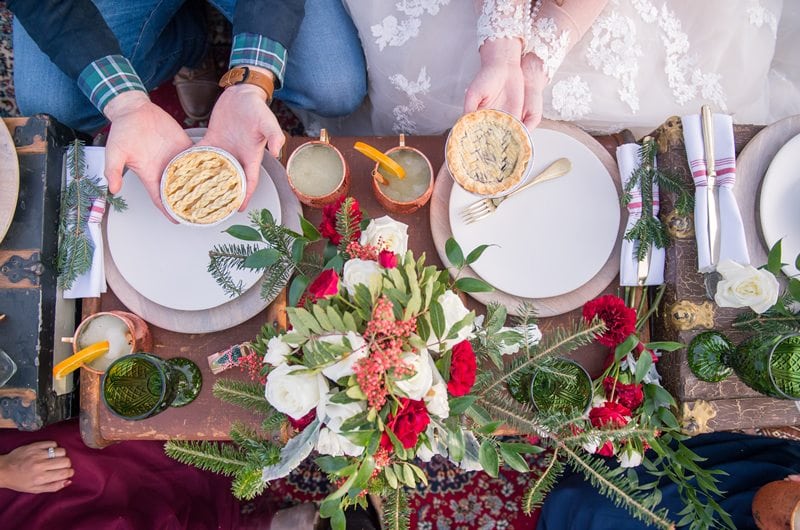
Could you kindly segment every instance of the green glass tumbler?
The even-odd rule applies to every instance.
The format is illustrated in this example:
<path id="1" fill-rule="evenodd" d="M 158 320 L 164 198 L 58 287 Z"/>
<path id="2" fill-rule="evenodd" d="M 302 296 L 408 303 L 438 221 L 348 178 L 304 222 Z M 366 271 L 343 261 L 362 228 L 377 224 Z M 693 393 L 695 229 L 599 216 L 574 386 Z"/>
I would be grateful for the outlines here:
<path id="1" fill-rule="evenodd" d="M 151 417 L 170 407 L 180 407 L 192 402 L 199 394 L 202 384 L 202 375 L 198 367 L 190 360 L 183 358 L 176 358 L 165 360 L 148 353 L 136 353 L 121 357 L 112 363 L 103 375 L 101 389 L 103 401 L 113 414 L 127 420 L 139 420 Z"/>
<path id="2" fill-rule="evenodd" d="M 539 412 L 557 412 L 567 415 L 586 413 L 591 405 L 593 394 L 592 380 L 587 371 L 577 362 L 563 358 L 554 358 L 545 362 L 533 373 L 530 384 L 530 400 Z"/>
<path id="3" fill-rule="evenodd" d="M 758 335 L 745 340 L 736 348 L 719 332 L 711 331 L 699 334 L 691 342 L 687 350 L 687 356 L 690 368 L 699 379 L 710 382 L 717 382 L 726 378 L 732 371 L 749 387 L 765 395 L 780 399 L 800 400 L 800 334 Z"/>

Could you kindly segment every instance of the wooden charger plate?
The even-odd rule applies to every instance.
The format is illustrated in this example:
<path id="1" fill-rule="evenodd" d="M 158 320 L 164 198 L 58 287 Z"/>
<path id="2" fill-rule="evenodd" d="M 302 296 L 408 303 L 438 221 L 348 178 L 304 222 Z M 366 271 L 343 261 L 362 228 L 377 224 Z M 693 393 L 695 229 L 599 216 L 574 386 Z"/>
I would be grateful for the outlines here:
<path id="1" fill-rule="evenodd" d="M 549 317 L 562 314 L 577 308 L 602 293 L 611 282 L 618 276 L 619 270 L 621 240 L 625 226 L 626 216 L 621 214 L 616 241 L 607 260 L 593 278 L 573 291 L 546 298 L 526 298 L 517 296 L 498 290 L 487 293 L 469 293 L 482 304 L 499 303 L 505 306 L 511 314 L 518 314 L 518 310 L 524 303 L 532 306 L 540 317 Z M 452 266 L 445 253 L 445 245 L 448 238 L 453 237 L 449 219 L 449 200 L 454 182 L 444 164 L 437 176 L 431 201 L 430 218 L 434 244 L 442 261 L 448 267 Z M 617 164 L 605 148 L 588 134 L 576 127 L 565 123 L 545 120 L 538 127 L 559 132 L 574 138 L 587 147 L 600 161 L 610 175 L 618 195 L 621 195 L 621 183 Z M 466 267 L 462 272 L 462 277 L 481 278 L 472 268 Z"/>
<path id="2" fill-rule="evenodd" d="M 742 150 L 737 160 L 737 175 L 734 192 L 742 217 L 751 264 L 757 267 L 766 263 L 768 249 L 762 233 L 759 202 L 761 185 L 768 169 L 778 151 L 790 140 L 800 133 L 800 115 L 795 115 L 778 121 L 761 130 Z M 794 256 L 784 256 L 784 261 L 793 260 Z"/>
<path id="3" fill-rule="evenodd" d="M 17 155 L 13 140 L 7 127 L 4 122 L 0 119 L 0 243 L 3 239 L 9 228 L 15 213 L 19 190 L 19 168 Z"/>
<path id="4" fill-rule="evenodd" d="M 206 310 L 194 311 L 177 310 L 160 305 L 139 294 L 123 277 L 113 260 L 105 236 L 104 244 L 106 275 L 108 284 L 122 303 L 131 311 L 153 325 L 172 331 L 184 333 L 209 333 L 228 329 L 250 319 L 266 308 L 269 302 L 260 296 L 261 281 L 257 282 L 240 296 L 223 304 Z M 290 189 L 284 168 L 276 159 L 266 154 L 262 163 L 264 168 L 277 188 L 280 201 L 282 223 L 291 229 L 299 232 L 301 228 L 299 218 L 302 212 L 300 202 Z"/>

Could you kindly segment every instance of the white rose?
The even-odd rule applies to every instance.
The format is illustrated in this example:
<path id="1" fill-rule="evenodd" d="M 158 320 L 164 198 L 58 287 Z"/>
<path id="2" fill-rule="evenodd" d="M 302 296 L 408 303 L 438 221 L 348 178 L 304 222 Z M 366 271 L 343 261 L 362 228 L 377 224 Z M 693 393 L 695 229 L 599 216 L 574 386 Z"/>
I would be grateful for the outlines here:
<path id="1" fill-rule="evenodd" d="M 382 270 L 378 263 L 370 260 L 350 259 L 344 263 L 342 278 L 342 282 L 350 296 L 354 296 L 355 292 L 355 285 L 360 284 L 367 286 L 373 295 L 377 294 L 380 290 L 382 285 Z"/>
<path id="2" fill-rule="evenodd" d="M 424 397 L 426 407 L 429 413 L 444 419 L 449 418 L 449 405 L 447 391 L 447 385 L 443 382 L 433 384 Z"/>
<path id="3" fill-rule="evenodd" d="M 331 403 L 330 398 L 337 392 L 333 391 L 326 395 L 317 410 L 318 416 L 323 423 L 329 428 L 337 433 L 341 433 L 341 426 L 345 421 L 367 409 L 364 401 L 345 403 Z"/>
<path id="4" fill-rule="evenodd" d="M 776 303 L 779 295 L 779 284 L 774 275 L 768 271 L 761 269 L 757 269 L 749 265 L 743 266 L 731 260 L 724 260 L 717 265 L 717 270 L 723 277 L 717 285 L 717 291 L 715 295 L 715 301 L 718 306 L 737 308 L 748 306 L 755 312 L 760 314 L 766 311 Z"/>
<path id="5" fill-rule="evenodd" d="M 448 336 L 451 328 L 470 313 L 456 293 L 448 289 L 436 300 L 442 307 L 444 313 L 445 323 L 443 337 Z M 453 339 L 442 341 L 446 348 L 450 348 L 456 344 L 468 338 L 472 335 L 474 323 L 467 326 L 460 329 L 456 337 Z M 432 332 L 428 342 L 428 347 L 434 347 L 439 341 Z"/>
<path id="6" fill-rule="evenodd" d="M 350 440 L 328 428 L 321 428 L 315 448 L 321 454 L 336 456 L 341 456 L 345 455 L 352 456 L 359 456 L 364 452 L 364 447 L 353 444 Z"/>
<path id="7" fill-rule="evenodd" d="M 293 373 L 305 369 L 305 367 L 298 365 L 291 366 L 284 363 L 275 368 L 268 376 L 265 388 L 265 396 L 268 402 L 277 410 L 297 420 L 304 416 L 319 404 L 320 400 L 328 391 L 328 383 L 321 374 L 304 373 L 299 375 Z"/>
<path id="8" fill-rule="evenodd" d="M 291 347 L 283 341 L 281 337 L 273 337 L 268 341 L 266 353 L 264 359 L 265 362 L 273 366 L 277 366 L 286 362 L 286 356 L 290 355 L 292 351 Z"/>
<path id="9" fill-rule="evenodd" d="M 347 338 L 353 351 L 347 352 L 343 355 L 341 360 L 323 369 L 322 372 L 325 376 L 334 381 L 338 381 L 342 377 L 349 376 L 354 374 L 353 367 L 356 362 L 368 355 L 368 350 L 366 342 L 362 336 L 351 331 L 344 335 L 332 335 L 320 337 L 321 341 L 337 344 L 342 344 L 343 337 Z"/>
<path id="10" fill-rule="evenodd" d="M 430 361 L 430 357 L 427 350 L 423 350 L 418 353 L 410 352 L 402 356 L 406 364 L 411 366 L 415 374 L 408 378 L 396 381 L 396 386 L 404 395 L 413 400 L 419 400 L 423 398 L 430 389 L 433 383 L 433 378 Z"/>
<path id="11" fill-rule="evenodd" d="M 619 461 L 621 467 L 626 468 L 630 468 L 639 466 L 642 462 L 642 454 L 638 451 L 634 449 L 627 449 L 622 451 L 618 457 Z"/>
<path id="12" fill-rule="evenodd" d="M 371 220 L 367 227 L 362 233 L 360 239 L 360 245 L 371 245 L 383 249 L 389 250 L 400 255 L 401 261 L 407 252 L 408 237 L 407 233 L 408 225 L 397 221 L 388 216 L 385 216 L 380 218 Z"/>

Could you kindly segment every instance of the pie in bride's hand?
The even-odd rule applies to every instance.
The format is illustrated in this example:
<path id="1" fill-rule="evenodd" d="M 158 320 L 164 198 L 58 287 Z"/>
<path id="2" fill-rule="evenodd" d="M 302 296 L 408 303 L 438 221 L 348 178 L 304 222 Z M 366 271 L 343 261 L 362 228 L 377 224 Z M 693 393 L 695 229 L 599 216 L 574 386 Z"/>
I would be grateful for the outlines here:
<path id="1" fill-rule="evenodd" d="M 244 178 L 241 168 L 230 155 L 219 150 L 199 147 L 190 149 L 179 155 L 167 166 L 162 181 L 162 198 L 168 211 L 178 220 L 186 223 L 204 225 L 216 224 L 234 213 L 241 205 L 244 198 Z"/>
<path id="2" fill-rule="evenodd" d="M 533 150 L 531 141 L 527 130 L 521 122 L 508 114 L 497 110 L 483 109 L 462 116 L 453 127 L 449 135 L 446 147 L 446 158 L 448 169 L 458 184 L 467 191 L 481 195 L 497 195 L 511 190 L 521 184 L 526 177 Z"/>

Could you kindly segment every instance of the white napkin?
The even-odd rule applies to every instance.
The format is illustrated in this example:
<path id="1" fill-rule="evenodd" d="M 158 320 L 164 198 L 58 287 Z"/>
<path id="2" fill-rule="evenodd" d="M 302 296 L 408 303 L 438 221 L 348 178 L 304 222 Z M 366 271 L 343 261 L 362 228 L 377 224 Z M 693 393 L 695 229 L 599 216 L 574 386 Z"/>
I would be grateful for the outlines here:
<path id="1" fill-rule="evenodd" d="M 713 114 L 714 143 L 720 217 L 719 222 L 720 237 L 719 261 L 730 259 L 742 265 L 748 265 L 750 261 L 742 219 L 733 191 L 736 176 L 735 171 L 735 150 L 732 120 L 731 116 L 723 114 Z M 698 272 L 710 272 L 716 269 L 716 264 L 711 263 L 711 250 L 708 236 L 707 173 L 700 114 L 695 114 L 682 117 L 683 134 L 690 168 L 695 185 L 695 210 L 694 221 L 698 252 Z"/>
<path id="2" fill-rule="evenodd" d="M 636 256 L 639 241 L 634 241 L 623 239 L 621 245 L 620 282 L 622 286 L 639 286 L 638 267 L 639 263 Z M 640 164 L 639 150 L 640 146 L 634 143 L 620 145 L 616 150 L 617 161 L 624 188 Z M 643 285 L 659 285 L 664 282 L 665 249 L 651 246 L 648 274 Z M 640 219 L 642 212 L 641 187 L 637 184 L 631 191 L 631 200 L 628 206 L 628 221 L 625 229 L 625 233 Z M 659 210 L 659 188 L 654 182 L 653 191 L 653 216 L 657 217 Z"/>
<path id="3" fill-rule="evenodd" d="M 102 198 L 96 198 L 93 203 L 88 222 L 88 232 L 94 244 L 94 252 L 90 270 L 77 278 L 70 289 L 64 291 L 64 298 L 72 299 L 79 298 L 99 297 L 101 293 L 105 293 L 107 288 L 104 266 L 103 251 L 104 250 L 101 223 L 106 207 L 106 200 Z M 93 177 L 97 177 L 101 185 L 107 185 L 107 181 L 104 175 L 105 157 L 105 151 L 103 147 L 84 147 L 86 166 L 86 175 Z M 68 167 L 66 178 L 68 183 L 72 180 L 73 176 Z"/>

